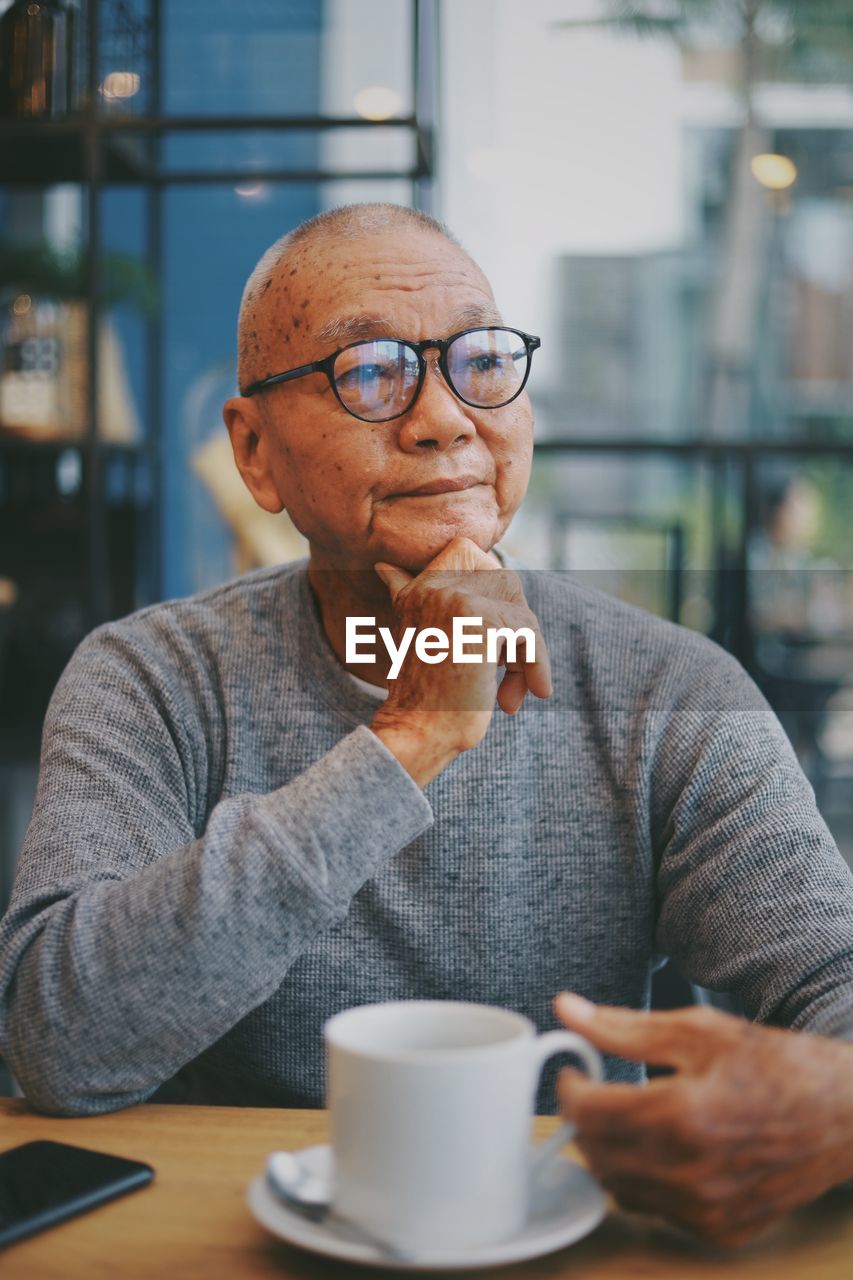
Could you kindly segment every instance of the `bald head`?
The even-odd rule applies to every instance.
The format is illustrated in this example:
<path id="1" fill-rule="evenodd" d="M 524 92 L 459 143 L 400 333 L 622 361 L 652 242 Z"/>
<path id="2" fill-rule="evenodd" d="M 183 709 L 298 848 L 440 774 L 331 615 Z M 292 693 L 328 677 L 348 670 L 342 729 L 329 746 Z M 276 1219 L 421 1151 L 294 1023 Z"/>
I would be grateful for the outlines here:
<path id="1" fill-rule="evenodd" d="M 443 223 L 420 211 L 394 204 L 376 202 L 341 206 L 318 214 L 277 240 L 263 255 L 252 272 L 243 291 L 238 322 L 238 381 L 241 389 L 286 367 L 287 360 L 282 361 L 282 343 L 287 346 L 302 326 L 302 313 L 309 304 L 309 276 L 325 243 L 362 239 L 406 228 L 417 228 L 442 239 L 463 253 L 458 241 Z"/>

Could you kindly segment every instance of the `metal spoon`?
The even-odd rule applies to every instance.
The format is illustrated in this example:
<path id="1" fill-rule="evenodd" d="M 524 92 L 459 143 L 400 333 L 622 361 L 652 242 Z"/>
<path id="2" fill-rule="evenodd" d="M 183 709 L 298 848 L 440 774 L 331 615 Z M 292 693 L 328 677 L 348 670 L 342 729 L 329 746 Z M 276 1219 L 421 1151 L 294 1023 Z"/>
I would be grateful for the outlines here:
<path id="1" fill-rule="evenodd" d="M 412 1263 L 413 1255 L 402 1251 L 370 1234 L 356 1223 L 338 1216 L 333 1209 L 330 1181 L 322 1175 L 312 1172 L 291 1152 L 279 1151 L 269 1154 L 266 1167 L 266 1181 L 271 1190 L 290 1208 L 312 1221 L 320 1222 L 332 1216 L 354 1239 L 379 1251 L 387 1260 L 403 1264 Z"/>

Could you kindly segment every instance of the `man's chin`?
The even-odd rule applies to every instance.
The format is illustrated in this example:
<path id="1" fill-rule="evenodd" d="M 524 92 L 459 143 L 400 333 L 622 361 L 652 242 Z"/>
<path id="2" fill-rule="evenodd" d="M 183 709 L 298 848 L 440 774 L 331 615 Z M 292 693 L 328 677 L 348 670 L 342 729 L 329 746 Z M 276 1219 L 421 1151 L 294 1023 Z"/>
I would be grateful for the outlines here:
<path id="1" fill-rule="evenodd" d="M 412 574 L 417 574 L 429 565 L 456 537 L 467 537 L 485 552 L 489 552 L 499 539 L 498 533 L 493 529 L 486 531 L 480 526 L 431 532 L 419 540 L 408 537 L 386 541 L 381 555 L 376 556 L 374 563 L 381 561 L 397 565 Z"/>

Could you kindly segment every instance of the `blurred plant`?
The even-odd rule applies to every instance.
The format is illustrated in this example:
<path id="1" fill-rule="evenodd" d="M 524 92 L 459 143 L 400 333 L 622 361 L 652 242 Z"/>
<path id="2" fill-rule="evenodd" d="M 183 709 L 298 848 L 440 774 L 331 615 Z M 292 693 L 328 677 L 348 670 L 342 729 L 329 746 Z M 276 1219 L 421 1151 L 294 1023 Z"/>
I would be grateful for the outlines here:
<path id="1" fill-rule="evenodd" d="M 816 55 L 830 54 L 837 64 L 840 76 L 848 73 L 853 59 L 853 7 L 850 0 L 601 0 L 602 12 L 599 17 L 568 19 L 554 24 L 560 28 L 609 27 L 648 37 L 668 37 L 685 49 L 699 50 L 713 43 L 726 45 L 739 52 L 737 83 L 750 110 L 754 85 L 760 80 L 806 68 Z"/>
<path id="2" fill-rule="evenodd" d="M 770 130 L 756 117 L 755 88 L 761 80 L 804 71 L 818 57 L 831 62 L 838 79 L 849 79 L 853 68 L 853 5 L 850 0 L 602 0 L 598 17 L 567 19 L 554 24 L 561 28 L 607 28 L 675 41 L 683 50 L 697 50 L 721 43 L 733 51 L 732 83 L 744 107 L 733 150 L 729 195 L 724 214 L 721 265 L 712 306 L 704 429 L 710 435 L 744 434 L 748 431 L 750 398 L 762 291 L 765 280 L 769 219 L 779 207 L 777 193 L 763 190 L 751 168 L 752 159 L 771 150 Z"/>
<path id="3" fill-rule="evenodd" d="M 846 568 L 853 568 L 853 528 L 849 516 L 853 503 L 853 467 L 816 460 L 804 468 L 803 474 L 818 495 L 820 507 L 820 518 L 814 549 L 816 555 L 832 559 Z"/>
<path id="4" fill-rule="evenodd" d="M 46 243 L 16 247 L 0 244 L 0 291 L 7 292 L 12 290 L 64 301 L 87 299 L 89 291 L 89 262 L 87 253 L 78 251 L 58 252 Z M 102 260 L 103 302 L 108 306 L 124 303 L 135 305 L 145 313 L 153 312 L 157 302 L 156 280 L 149 267 L 128 255 L 106 254 Z"/>

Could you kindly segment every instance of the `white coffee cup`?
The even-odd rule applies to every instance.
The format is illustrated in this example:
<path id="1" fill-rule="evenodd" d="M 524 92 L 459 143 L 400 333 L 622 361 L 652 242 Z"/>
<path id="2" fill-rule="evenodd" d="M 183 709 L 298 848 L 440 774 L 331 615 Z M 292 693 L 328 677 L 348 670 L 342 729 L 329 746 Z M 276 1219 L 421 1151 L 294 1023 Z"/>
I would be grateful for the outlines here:
<path id="1" fill-rule="evenodd" d="M 602 1059 L 586 1040 L 562 1029 L 537 1036 L 533 1023 L 518 1013 L 471 1003 L 436 1001 L 404 1001 L 362 1006 L 339 1013 L 326 1022 L 327 1094 L 334 1159 L 334 1211 L 393 1248 L 415 1256 L 495 1244 L 512 1237 L 526 1224 L 531 1170 L 531 1122 L 541 1068 L 550 1055 L 568 1051 L 581 1060 L 591 1078 L 603 1079 Z M 573 1133 L 566 1124 L 547 1142 L 534 1149 L 536 1162 L 552 1159 Z"/>

